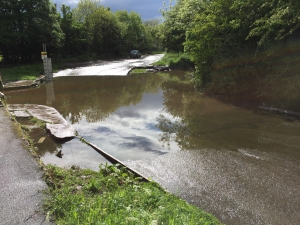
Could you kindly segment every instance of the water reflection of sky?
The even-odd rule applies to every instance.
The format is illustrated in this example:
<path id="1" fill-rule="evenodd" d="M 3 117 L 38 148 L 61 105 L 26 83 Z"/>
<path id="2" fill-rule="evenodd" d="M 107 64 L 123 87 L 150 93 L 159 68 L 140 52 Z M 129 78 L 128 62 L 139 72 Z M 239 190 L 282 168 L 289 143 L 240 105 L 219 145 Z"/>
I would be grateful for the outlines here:
<path id="1" fill-rule="evenodd" d="M 112 77 L 91 76 L 87 77 L 71 77 L 57 78 L 51 83 L 39 88 L 25 90 L 21 92 L 17 91 L 12 91 L 7 93 L 8 99 L 8 104 L 48 104 L 58 110 L 69 122 L 73 124 L 79 135 L 118 159 L 124 161 L 128 160 L 143 159 L 160 155 L 173 151 L 177 151 L 179 148 L 176 143 L 171 143 L 171 146 L 164 147 L 160 141 L 161 130 L 155 126 L 158 124 L 157 119 L 162 114 L 171 121 L 174 121 L 172 116 L 164 110 L 164 94 L 160 86 L 164 80 L 158 74 L 150 74 L 146 76 L 138 76 Z M 36 134 L 34 140 L 37 143 L 38 153 L 45 164 L 55 164 L 59 166 L 70 166 L 74 164 L 80 166 L 96 169 L 100 163 L 108 162 L 92 148 L 82 143 L 77 138 L 65 143 L 57 143 L 44 133 Z M 55 154 L 61 150 L 64 157 L 58 158 Z M 40 137 L 47 137 L 43 143 L 38 143 Z"/>
<path id="2" fill-rule="evenodd" d="M 78 122 L 73 124 L 79 135 L 103 150 L 122 161 L 144 159 L 165 154 L 171 151 L 173 152 L 179 150 L 179 148 L 176 143 L 172 143 L 168 148 L 163 146 L 159 141 L 161 130 L 156 127 L 158 115 L 163 115 L 172 121 L 174 120 L 172 116 L 164 111 L 163 107 L 163 91 L 152 94 L 147 93 L 143 95 L 141 102 L 137 104 L 119 108 L 103 121 L 93 122 L 88 122 L 87 116 L 82 116 Z M 76 165 L 93 169 L 97 169 L 100 164 L 104 164 L 108 161 L 91 148 L 75 138 L 72 140 L 56 147 L 57 150 L 62 150 L 63 154 L 62 159 L 55 156 L 54 152 L 49 151 L 49 145 L 45 143 L 45 145 L 41 144 L 39 146 L 43 149 L 41 153 L 44 164 L 55 164 L 59 166 L 67 166 Z"/>
<path id="3" fill-rule="evenodd" d="M 159 142 L 159 136 L 161 132 L 156 126 L 159 115 L 163 115 L 173 121 L 173 117 L 168 113 L 163 110 L 163 93 L 161 90 L 159 93 L 153 94 L 144 94 L 141 102 L 136 105 L 133 105 L 119 108 L 103 121 L 92 123 L 87 122 L 84 116 L 78 123 L 73 125 L 80 135 L 84 137 L 87 140 L 96 145 L 110 154 L 121 160 L 126 160 L 130 159 L 132 160 L 145 158 L 164 154 L 170 151 Z M 170 146 L 173 152 L 180 149 L 174 142 Z"/>
<path id="4" fill-rule="evenodd" d="M 69 166 L 74 165 L 79 166 L 83 168 L 89 168 L 94 170 L 98 169 L 100 164 L 104 164 L 109 163 L 108 161 L 95 151 L 86 145 L 82 143 L 81 143 L 79 139 L 76 138 L 71 141 L 65 143 L 59 148 L 56 150 L 62 150 L 63 155 L 61 159 L 54 154 L 46 151 L 42 157 L 42 161 L 46 164 L 54 164 L 61 167 Z M 38 147 L 42 147 L 38 144 L 37 145 Z"/>
<path id="5" fill-rule="evenodd" d="M 55 78 L 54 84 L 22 91 L 11 91 L 6 94 L 8 104 L 43 104 L 51 102 L 51 106 L 57 109 L 66 119 L 70 121 L 81 136 L 118 159 L 124 161 L 128 160 L 147 159 L 178 150 L 221 149 L 235 151 L 242 149 L 254 149 L 275 152 L 285 155 L 289 154 L 299 158 L 299 120 L 287 121 L 283 118 L 255 111 L 247 110 L 206 97 L 197 92 L 192 91 L 192 87 L 183 83 L 174 82 L 168 78 L 155 74 L 134 76 L 108 77 L 95 76 L 87 77 L 71 77 Z M 44 162 L 64 166 L 77 165 L 97 169 L 98 164 L 108 162 L 90 147 L 76 139 L 66 143 L 54 143 L 48 136 L 43 143 L 38 144 L 39 154 Z M 62 159 L 56 157 L 55 153 L 61 149 L 64 155 Z M 47 135 L 43 132 L 40 136 L 36 134 L 34 141 L 38 142 L 40 137 Z"/>

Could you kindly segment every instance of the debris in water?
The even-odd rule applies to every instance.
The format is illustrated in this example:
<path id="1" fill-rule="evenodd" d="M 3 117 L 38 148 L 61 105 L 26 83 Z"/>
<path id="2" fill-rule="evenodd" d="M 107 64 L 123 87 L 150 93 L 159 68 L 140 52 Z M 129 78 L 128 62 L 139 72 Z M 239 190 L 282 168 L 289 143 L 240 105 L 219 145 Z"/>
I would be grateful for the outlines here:
<path id="1" fill-rule="evenodd" d="M 38 142 L 39 143 L 43 143 L 46 137 L 41 137 Z"/>
<path id="2" fill-rule="evenodd" d="M 62 158 L 63 155 L 62 150 L 59 150 L 56 154 L 56 155 L 58 158 Z"/>

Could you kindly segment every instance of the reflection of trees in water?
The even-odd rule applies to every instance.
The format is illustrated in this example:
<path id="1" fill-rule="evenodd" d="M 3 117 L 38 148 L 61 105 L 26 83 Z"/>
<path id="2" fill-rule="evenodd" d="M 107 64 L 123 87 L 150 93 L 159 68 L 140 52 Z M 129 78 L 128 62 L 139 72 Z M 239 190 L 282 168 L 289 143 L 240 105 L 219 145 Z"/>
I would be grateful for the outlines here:
<path id="1" fill-rule="evenodd" d="M 299 59 L 300 43 L 295 42 L 293 43 L 289 43 L 278 46 L 269 51 L 262 54 L 252 55 L 246 55 L 229 60 L 215 63 L 213 67 L 212 76 L 212 82 L 210 87 L 205 91 L 209 94 L 224 99 L 241 102 L 250 101 L 257 104 L 261 104 L 293 110 L 300 110 L 300 68 Z"/>
<path id="2" fill-rule="evenodd" d="M 38 127 L 38 128 L 31 129 L 31 130 L 29 134 L 30 138 L 35 142 L 35 146 L 38 148 L 37 153 L 39 156 L 43 156 L 47 153 L 53 154 L 57 152 L 58 150 L 62 149 L 62 144 L 68 140 L 60 140 L 55 138 L 51 135 L 44 131 L 46 130 L 43 129 Z M 46 138 L 40 143 L 39 141 L 41 137 Z M 23 123 L 21 122 L 23 125 L 24 123 L 23 121 Z"/>
<path id="3" fill-rule="evenodd" d="M 157 127 L 163 132 L 160 136 L 160 142 L 167 145 L 175 141 L 182 150 L 188 149 L 213 148 L 231 149 L 235 150 L 246 146 L 251 149 L 259 149 L 261 146 L 257 139 L 262 136 L 262 132 L 270 133 L 281 138 L 282 144 L 287 141 L 282 133 L 282 128 L 274 125 L 278 125 L 276 120 L 266 120 L 259 116 L 252 115 L 252 111 L 243 111 L 235 110 L 231 104 L 225 104 L 198 92 L 194 91 L 192 86 L 181 81 L 169 81 L 162 83 L 165 110 L 175 118 L 171 119 L 162 115 L 156 119 L 158 123 Z M 256 104 L 263 100 L 269 104 L 279 107 L 300 111 L 300 78 L 299 74 L 300 68 L 300 64 L 297 64 L 298 55 L 291 55 L 283 57 L 284 53 L 278 52 L 276 56 L 274 54 L 264 58 L 258 59 L 258 62 L 247 60 L 248 64 L 246 62 L 239 65 L 233 63 L 230 68 L 228 61 L 224 63 L 223 68 L 214 72 L 214 86 L 208 90 L 212 93 L 228 100 L 239 100 L 248 102 L 254 100 Z M 276 149 L 279 147 L 271 145 L 264 145 L 264 149 Z"/>
<path id="4" fill-rule="evenodd" d="M 87 122 L 94 122 L 103 120 L 120 107 L 125 106 L 134 105 L 140 102 L 144 93 L 148 92 L 156 92 L 160 86 L 164 79 L 160 76 L 156 74 L 148 74 L 146 75 L 135 75 L 120 77 L 113 77 L 109 76 L 105 77 L 70 77 L 58 78 L 61 80 L 55 84 L 57 98 L 55 104 L 56 109 L 60 112 L 73 123 L 76 123 L 84 117 Z"/>
<path id="5" fill-rule="evenodd" d="M 43 143 L 39 144 L 37 142 L 36 146 L 38 147 L 38 151 L 37 152 L 39 156 L 43 156 L 47 153 L 54 154 L 58 151 L 62 149 L 62 144 L 65 142 L 62 142 L 56 139 L 49 137 L 47 137 Z"/>
<path id="6" fill-rule="evenodd" d="M 189 139 L 191 135 L 190 131 L 188 127 L 182 120 L 178 119 L 174 121 L 172 121 L 168 119 L 162 115 L 160 115 L 157 119 L 158 124 L 157 127 L 164 133 L 160 134 L 160 138 L 159 140 L 163 145 L 163 146 L 167 145 L 169 149 L 170 145 L 170 142 L 176 142 L 183 149 L 189 148 Z"/>
<path id="7" fill-rule="evenodd" d="M 182 82 L 165 82 L 162 86 L 164 93 L 164 102 L 165 110 L 171 114 L 174 118 L 170 118 L 160 115 L 157 119 L 157 127 L 162 131 L 159 141 L 164 145 L 170 146 L 173 141 L 183 150 L 190 150 L 204 148 L 218 148 L 237 149 L 245 145 L 256 148 L 258 143 L 247 137 L 252 137 L 257 133 L 257 128 L 256 124 L 260 122 L 258 118 L 254 118 L 251 113 L 247 114 L 240 113 L 238 110 L 233 110 L 234 106 L 230 104 L 226 104 L 211 98 L 206 97 L 201 93 L 194 90 L 191 84 L 186 84 Z M 244 140 L 242 144 L 240 140 Z"/>
<path id="8" fill-rule="evenodd" d="M 202 118 L 202 112 L 204 109 L 202 98 L 200 93 L 195 92 L 193 88 L 193 84 L 186 84 L 183 82 L 176 82 L 172 81 L 163 83 L 162 88 L 164 92 L 164 102 L 165 110 L 171 114 L 174 118 L 174 120 L 171 120 L 161 115 L 157 119 L 158 124 L 157 127 L 163 132 L 160 136 L 160 142 L 164 145 L 169 146 L 171 142 L 176 142 L 180 146 L 182 150 L 187 149 L 194 149 L 198 146 L 195 142 L 194 135 L 198 136 Z"/>

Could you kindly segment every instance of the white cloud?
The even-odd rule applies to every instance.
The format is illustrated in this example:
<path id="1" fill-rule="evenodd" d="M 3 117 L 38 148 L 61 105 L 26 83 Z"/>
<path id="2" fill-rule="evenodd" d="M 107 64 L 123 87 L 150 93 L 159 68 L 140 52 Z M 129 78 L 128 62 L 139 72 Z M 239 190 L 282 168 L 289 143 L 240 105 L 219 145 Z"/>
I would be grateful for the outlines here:
<path id="1" fill-rule="evenodd" d="M 78 124 L 73 124 L 78 133 L 89 141 L 120 160 L 137 159 L 141 159 L 154 156 L 165 153 L 170 151 L 159 142 L 161 131 L 155 127 L 157 123 L 156 119 L 162 114 L 168 119 L 174 122 L 174 118 L 168 113 L 162 110 L 163 104 L 162 91 L 158 94 L 144 94 L 143 99 L 139 104 L 120 108 L 103 121 L 92 123 L 87 123 L 84 117 Z M 176 143 L 171 143 L 171 152 L 180 150 Z"/>

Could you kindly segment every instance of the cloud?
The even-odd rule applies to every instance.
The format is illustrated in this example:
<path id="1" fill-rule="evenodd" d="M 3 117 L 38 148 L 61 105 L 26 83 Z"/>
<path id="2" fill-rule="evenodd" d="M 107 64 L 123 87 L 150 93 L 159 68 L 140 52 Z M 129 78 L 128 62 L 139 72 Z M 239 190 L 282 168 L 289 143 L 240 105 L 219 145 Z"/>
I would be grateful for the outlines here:
<path id="1" fill-rule="evenodd" d="M 81 137 L 82 136 L 87 140 L 121 160 L 134 160 L 146 158 L 164 154 L 170 151 L 165 147 L 163 147 L 161 142 L 159 141 L 162 131 L 156 127 L 157 119 L 161 114 L 165 117 L 172 121 L 176 120 L 172 115 L 162 109 L 163 107 L 163 91 L 154 94 L 146 93 L 143 96 L 143 100 L 138 104 L 125 107 L 121 107 L 114 112 L 107 118 L 103 121 L 88 123 L 84 117 L 80 120 L 79 124 L 73 124 L 74 127 Z M 174 151 L 178 151 L 180 149 L 176 142 L 171 142 L 170 148 Z"/>
<path id="2" fill-rule="evenodd" d="M 146 0 L 102 0 L 100 3 L 106 7 L 110 7 L 112 11 L 123 10 L 125 10 L 129 12 L 134 11 L 141 15 L 142 20 L 146 20 L 159 18 L 161 17 L 161 13 L 159 11 L 160 8 L 162 8 L 164 0 L 150 0 L 152 1 Z M 73 7 L 72 8 L 76 7 L 76 6 L 79 1 L 80 0 L 53 0 L 53 2 L 59 6 L 63 4 L 69 6 Z"/>

